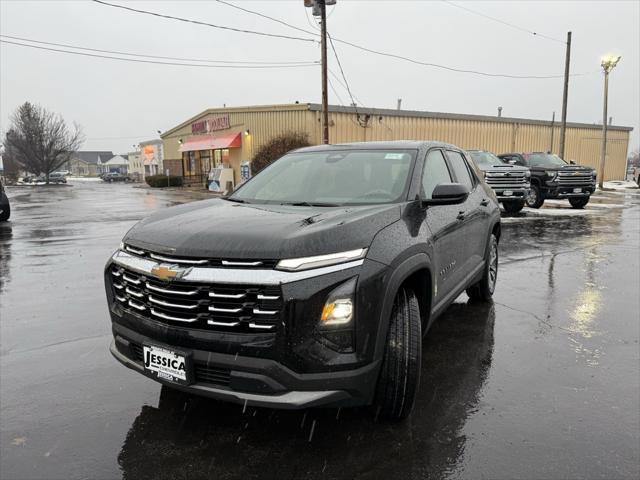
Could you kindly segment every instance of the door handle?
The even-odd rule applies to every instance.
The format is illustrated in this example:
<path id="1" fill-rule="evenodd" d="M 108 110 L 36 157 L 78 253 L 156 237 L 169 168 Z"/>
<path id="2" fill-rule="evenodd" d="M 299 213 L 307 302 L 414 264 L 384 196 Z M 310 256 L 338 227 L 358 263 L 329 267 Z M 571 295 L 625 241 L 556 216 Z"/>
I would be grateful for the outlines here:
<path id="1" fill-rule="evenodd" d="M 487 199 L 483 199 L 480 203 L 481 206 L 487 206 L 489 205 L 489 201 Z"/>
<path id="2" fill-rule="evenodd" d="M 464 220 L 465 216 L 465 212 L 464 211 L 460 211 L 457 216 L 456 219 L 460 221 Z"/>

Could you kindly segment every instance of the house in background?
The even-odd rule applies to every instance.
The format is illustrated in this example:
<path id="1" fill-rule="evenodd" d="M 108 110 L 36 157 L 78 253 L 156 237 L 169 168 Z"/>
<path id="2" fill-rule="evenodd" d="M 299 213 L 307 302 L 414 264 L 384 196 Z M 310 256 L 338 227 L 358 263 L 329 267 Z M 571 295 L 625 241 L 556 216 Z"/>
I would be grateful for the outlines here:
<path id="1" fill-rule="evenodd" d="M 132 177 L 137 181 L 143 181 L 145 176 L 144 173 L 144 165 L 142 155 L 140 151 L 136 151 L 128 153 L 129 166 L 128 173 Z"/>
<path id="2" fill-rule="evenodd" d="M 110 151 L 77 151 L 72 155 L 70 160 L 66 164 L 64 168 L 70 172 L 73 176 L 99 176 L 99 166 L 109 161 L 115 155 Z"/>
<path id="3" fill-rule="evenodd" d="M 124 174 L 128 173 L 129 163 L 128 159 L 120 155 L 115 155 L 105 162 L 101 159 L 99 159 L 98 164 L 98 174 L 103 174 L 112 172 L 116 172 Z"/>
<path id="4" fill-rule="evenodd" d="M 163 141 L 159 139 L 152 140 L 139 143 L 139 145 L 144 166 L 144 176 L 162 174 L 163 173 L 163 162 L 164 156 Z"/>

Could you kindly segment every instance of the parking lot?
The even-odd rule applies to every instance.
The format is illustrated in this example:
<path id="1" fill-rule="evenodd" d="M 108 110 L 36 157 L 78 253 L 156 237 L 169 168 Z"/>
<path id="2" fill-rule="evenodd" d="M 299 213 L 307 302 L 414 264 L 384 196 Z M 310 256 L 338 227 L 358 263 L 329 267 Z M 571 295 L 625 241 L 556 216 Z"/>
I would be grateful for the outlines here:
<path id="1" fill-rule="evenodd" d="M 129 227 L 151 211 L 201 198 L 197 194 L 88 182 L 71 182 L 69 186 L 9 187 L 13 218 L 0 226 L 0 478 L 8 478 L 308 478 L 638 478 L 640 474 L 640 293 L 640 194 L 637 189 L 598 193 L 583 211 L 571 209 L 567 202 L 548 201 L 543 208 L 503 217 L 499 277 L 493 305 L 470 304 L 463 293 L 429 331 L 423 349 L 422 381 L 416 408 L 408 421 L 399 424 L 381 423 L 369 409 L 282 411 L 236 406 L 174 392 L 118 364 L 108 352 L 111 334 L 102 276 L 103 265 Z"/>

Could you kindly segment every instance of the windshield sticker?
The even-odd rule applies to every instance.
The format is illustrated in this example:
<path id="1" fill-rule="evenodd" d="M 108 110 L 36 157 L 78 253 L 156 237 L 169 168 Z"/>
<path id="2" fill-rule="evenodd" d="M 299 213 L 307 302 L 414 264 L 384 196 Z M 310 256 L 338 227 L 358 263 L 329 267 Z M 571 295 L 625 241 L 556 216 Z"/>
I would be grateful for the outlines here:
<path id="1" fill-rule="evenodd" d="M 385 159 L 401 159 L 403 158 L 405 154 L 403 153 L 387 153 L 384 158 Z"/>

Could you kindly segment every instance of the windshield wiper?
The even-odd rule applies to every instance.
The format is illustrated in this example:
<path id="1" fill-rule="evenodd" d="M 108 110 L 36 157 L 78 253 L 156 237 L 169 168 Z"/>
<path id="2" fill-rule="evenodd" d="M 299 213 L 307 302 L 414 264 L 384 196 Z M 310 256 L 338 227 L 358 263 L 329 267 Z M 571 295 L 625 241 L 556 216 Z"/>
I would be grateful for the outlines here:
<path id="1" fill-rule="evenodd" d="M 247 201 L 242 199 L 236 198 L 232 198 L 226 197 L 225 200 L 233 202 L 242 203 L 248 203 Z"/>
<path id="2" fill-rule="evenodd" d="M 337 207 L 342 205 L 334 203 L 312 202 L 303 201 L 301 202 L 283 203 L 280 205 L 297 206 L 307 206 L 328 207 Z"/>

